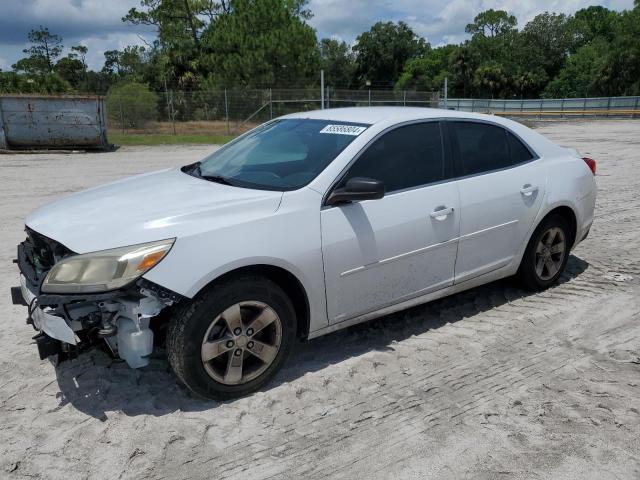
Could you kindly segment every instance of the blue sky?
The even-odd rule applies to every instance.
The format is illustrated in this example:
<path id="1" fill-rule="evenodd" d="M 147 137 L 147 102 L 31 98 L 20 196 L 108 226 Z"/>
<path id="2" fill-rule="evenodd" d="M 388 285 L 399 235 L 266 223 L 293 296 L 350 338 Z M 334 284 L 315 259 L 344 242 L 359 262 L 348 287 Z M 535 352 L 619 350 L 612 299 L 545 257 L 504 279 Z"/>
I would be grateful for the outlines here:
<path id="1" fill-rule="evenodd" d="M 379 20 L 404 21 L 433 45 L 463 41 L 466 37 L 464 28 L 477 12 L 490 8 L 507 10 L 518 17 L 520 27 L 537 14 L 546 11 L 570 13 L 587 6 L 600 4 L 616 10 L 631 8 L 634 0 L 606 0 L 599 2 L 580 0 L 499 0 L 311 0 L 308 4 L 314 15 L 310 22 L 317 31 L 319 37 L 333 37 L 352 43 L 357 35 Z M 88 63 L 92 69 L 102 68 L 104 51 L 153 40 L 153 29 L 149 27 L 125 25 L 121 19 L 131 7 L 140 5 L 138 0 L 0 0 L 0 68 L 7 71 L 17 59 L 22 57 L 22 49 L 26 47 L 27 31 L 40 25 L 48 26 L 51 31 L 62 36 L 66 47 L 84 43 L 89 49 Z"/>

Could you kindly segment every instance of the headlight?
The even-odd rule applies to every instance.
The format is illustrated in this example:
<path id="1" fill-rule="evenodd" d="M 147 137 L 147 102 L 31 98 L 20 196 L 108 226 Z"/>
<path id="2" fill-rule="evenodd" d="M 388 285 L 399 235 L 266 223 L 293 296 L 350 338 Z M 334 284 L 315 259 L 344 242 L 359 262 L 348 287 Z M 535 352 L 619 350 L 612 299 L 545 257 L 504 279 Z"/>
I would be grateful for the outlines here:
<path id="1" fill-rule="evenodd" d="M 103 292 L 120 288 L 130 283 L 141 276 L 161 261 L 172 247 L 175 239 L 169 239 L 160 241 L 101 251 L 68 257 L 56 263 L 46 276 L 41 288 L 42 292 L 49 293 L 94 293 Z"/>

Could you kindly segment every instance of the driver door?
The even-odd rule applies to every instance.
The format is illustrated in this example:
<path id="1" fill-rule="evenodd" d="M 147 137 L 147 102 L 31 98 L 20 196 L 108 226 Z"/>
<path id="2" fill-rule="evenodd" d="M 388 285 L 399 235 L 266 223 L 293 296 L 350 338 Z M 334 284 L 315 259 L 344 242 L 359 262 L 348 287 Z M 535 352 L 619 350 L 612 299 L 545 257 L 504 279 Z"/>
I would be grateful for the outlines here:
<path id="1" fill-rule="evenodd" d="M 367 177 L 382 181 L 385 185 L 386 193 L 383 199 L 361 201 L 324 207 L 321 212 L 322 244 L 329 323 L 336 323 L 452 285 L 459 232 L 459 198 L 456 183 L 448 180 L 452 177 L 452 166 L 445 158 L 439 122 L 433 121 L 402 126 L 383 134 L 358 157 L 335 188 L 341 188 L 349 178 Z"/>

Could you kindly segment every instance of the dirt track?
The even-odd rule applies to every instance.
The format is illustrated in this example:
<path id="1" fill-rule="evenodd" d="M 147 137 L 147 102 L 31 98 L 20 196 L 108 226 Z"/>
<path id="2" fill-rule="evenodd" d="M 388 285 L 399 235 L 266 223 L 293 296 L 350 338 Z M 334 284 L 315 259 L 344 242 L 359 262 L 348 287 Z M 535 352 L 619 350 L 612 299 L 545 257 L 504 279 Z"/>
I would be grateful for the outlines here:
<path id="1" fill-rule="evenodd" d="M 597 216 L 589 238 L 574 251 L 561 285 L 534 296 L 503 280 L 421 307 L 299 345 L 274 385 L 250 397 L 227 403 L 201 402 L 176 385 L 161 354 L 147 368 L 135 371 L 97 351 L 57 368 L 38 360 L 31 328 L 24 323 L 25 309 L 10 305 L 9 286 L 17 284 L 17 270 L 11 263 L 26 214 L 38 206 L 64 194 L 130 174 L 194 161 L 212 148 L 200 147 L 129 148 L 106 154 L 0 156 L 2 212 L 0 222 L 0 305 L 4 316 L 0 326 L 0 478 L 252 478 L 342 478 L 347 479 L 400 478 L 623 478 L 640 479 L 640 121 L 551 124 L 541 127 L 540 132 L 599 161 Z"/>

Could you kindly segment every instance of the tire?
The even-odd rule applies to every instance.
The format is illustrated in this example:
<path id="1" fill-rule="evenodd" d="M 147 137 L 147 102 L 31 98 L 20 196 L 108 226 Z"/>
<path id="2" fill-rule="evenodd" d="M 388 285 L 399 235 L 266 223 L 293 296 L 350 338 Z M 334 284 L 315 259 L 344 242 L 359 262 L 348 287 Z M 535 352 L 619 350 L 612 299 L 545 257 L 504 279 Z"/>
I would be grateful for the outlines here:
<path id="1" fill-rule="evenodd" d="M 518 272 L 519 279 L 525 288 L 532 290 L 544 290 L 556 283 L 566 267 L 570 252 L 570 248 L 573 243 L 573 237 L 568 222 L 561 215 L 553 214 L 544 219 L 533 233 L 523 256 Z M 550 253 L 559 249 L 558 240 L 561 236 L 564 243 L 564 248 L 561 259 L 557 253 Z M 556 271 L 552 271 L 549 264 L 544 261 L 545 256 L 550 254 Z M 550 249 L 548 244 L 555 231 L 555 240 Z M 539 267 L 542 259 L 543 265 L 542 273 Z M 542 242 L 548 250 L 541 246 Z"/>
<path id="2" fill-rule="evenodd" d="M 190 301 L 180 303 L 174 311 L 167 330 L 167 354 L 169 362 L 178 379 L 195 394 L 206 399 L 225 400 L 245 396 L 258 390 L 273 378 L 286 359 L 296 337 L 296 316 L 291 300 L 278 285 L 266 278 L 258 276 L 240 276 L 220 284 L 211 285 Z M 256 332 L 251 332 L 251 325 L 256 327 Z"/>

